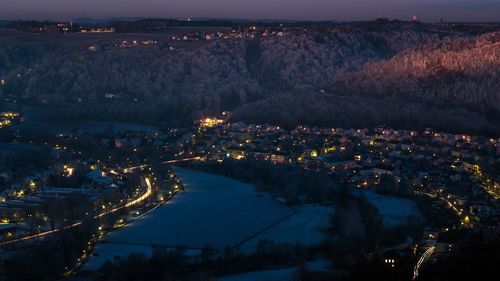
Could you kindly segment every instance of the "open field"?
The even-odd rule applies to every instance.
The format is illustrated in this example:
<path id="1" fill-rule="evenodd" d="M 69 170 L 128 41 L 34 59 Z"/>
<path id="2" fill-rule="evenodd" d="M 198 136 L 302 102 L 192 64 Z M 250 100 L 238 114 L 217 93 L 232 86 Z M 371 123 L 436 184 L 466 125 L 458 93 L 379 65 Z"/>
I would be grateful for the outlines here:
<path id="1" fill-rule="evenodd" d="M 296 267 L 285 268 L 272 270 L 265 270 L 252 272 L 248 272 L 235 275 L 221 277 L 216 280 L 221 281 L 288 281 L 293 280 L 298 268 Z M 320 271 L 327 270 L 328 265 L 328 261 L 324 260 L 317 260 L 306 263 L 306 269 Z"/>
<path id="2" fill-rule="evenodd" d="M 278 281 L 288 281 L 292 280 L 298 268 L 290 267 L 292 268 L 287 268 L 271 270 L 266 270 L 260 271 L 250 272 L 234 275 L 223 277 L 216 279 L 219 281 Z"/>
<path id="3" fill-rule="evenodd" d="M 196 256 L 204 246 L 209 245 L 217 249 L 229 246 L 235 246 L 244 253 L 252 253 L 260 241 L 264 240 L 282 243 L 313 245 L 320 243 L 324 237 L 323 230 L 329 226 L 332 208 L 315 205 L 308 205 L 292 209 L 283 205 L 268 195 L 256 192 L 251 185 L 220 176 L 179 168 L 175 169 L 186 184 L 186 191 L 180 193 L 171 201 L 159 209 L 119 231 L 110 234 L 106 239 L 107 243 L 97 247 L 96 251 L 100 256 L 92 258 L 87 268 L 95 268 L 107 260 L 117 256 L 125 256 L 135 252 L 152 255 L 152 245 L 172 248 L 180 244 L 187 248 L 187 255 Z M 378 209 L 383 217 L 384 226 L 389 227 L 404 225 L 410 215 L 420 219 L 422 215 L 412 200 L 377 194 L 369 189 L 368 191 L 359 191 L 359 195 L 364 197 Z M 293 269 L 283 269 L 264 273 L 268 275 L 289 276 Z M 249 278 L 254 277 L 250 273 Z"/>
<path id="4" fill-rule="evenodd" d="M 53 45 L 77 46 L 85 43 L 90 43 L 100 41 L 104 41 L 143 40 L 153 40 L 164 41 L 169 40 L 169 36 L 181 34 L 187 32 L 206 32 L 229 31 L 230 29 L 223 27 L 205 27 L 187 28 L 172 28 L 159 33 L 85 33 L 63 34 L 38 34 L 25 32 L 18 30 L 4 28 L 0 28 L 0 43 L 7 45 L 31 44 L 36 45 L 40 44 Z M 196 44 L 199 45 L 203 45 L 208 43 L 207 41 L 203 44 Z M 170 42 L 175 44 L 177 42 Z"/>
<path id="5" fill-rule="evenodd" d="M 62 133 L 69 133 L 73 130 L 77 129 L 83 132 L 92 133 L 102 133 L 109 129 L 107 128 L 112 128 L 114 132 L 137 131 L 153 131 L 158 129 L 153 126 L 140 124 L 136 123 L 122 122 L 108 121 L 91 121 L 87 122 L 74 122 L 60 123 L 42 122 L 26 123 L 15 126 L 20 129 L 29 129 L 34 128 L 38 129 L 43 128 L 47 132 L 55 134 Z"/>
<path id="6" fill-rule="evenodd" d="M 106 260 L 111 259 L 116 255 L 127 254 L 134 252 L 151 253 L 151 244 L 169 248 L 178 245 L 182 245 L 191 250 L 200 249 L 207 245 L 220 249 L 236 245 L 293 213 L 294 210 L 283 205 L 266 194 L 256 192 L 251 185 L 240 182 L 224 177 L 180 168 L 176 168 L 176 172 L 184 182 L 186 190 L 176 195 L 172 200 L 148 215 L 118 231 L 109 234 L 106 238 L 107 243 L 98 246 L 95 251 L 100 255 L 91 259 L 87 268 L 96 268 Z"/>
<path id="7" fill-rule="evenodd" d="M 55 134 L 60 133 L 70 133 L 73 129 L 78 129 L 84 132 L 93 133 L 100 133 L 105 131 L 112 127 L 115 132 L 134 131 L 153 131 L 158 129 L 153 126 L 143 124 L 128 122 L 104 121 L 84 121 L 80 122 L 72 121 L 67 122 L 65 121 L 60 121 L 54 122 L 46 116 L 50 108 L 46 108 L 35 106 L 29 106 L 22 106 L 21 113 L 22 117 L 26 119 L 25 123 L 18 124 L 14 127 L 21 129 L 26 129 L 44 131 Z M 10 104 L 9 107 L 11 110 L 15 110 L 15 105 Z"/>
<path id="8" fill-rule="evenodd" d="M 295 244 L 299 243 L 305 245 L 313 245 L 321 243 L 324 237 L 323 229 L 324 230 L 329 227 L 330 220 L 330 216 L 333 212 L 332 208 L 320 206 L 311 205 L 297 208 L 297 212 L 290 217 L 256 236 L 250 240 L 241 245 L 240 248 L 243 252 L 251 252 L 255 250 L 259 242 L 263 240 L 272 241 L 276 243 L 286 243 Z"/>
<path id="9" fill-rule="evenodd" d="M 378 209 L 380 213 L 383 217 L 383 225 L 387 227 L 392 227 L 402 225 L 406 223 L 408 217 L 413 216 L 417 218 L 422 218 L 422 214 L 418 209 L 416 203 L 408 199 L 401 198 L 383 195 L 378 194 L 371 190 L 367 190 L 360 193 L 366 198 L 366 199 Z"/>

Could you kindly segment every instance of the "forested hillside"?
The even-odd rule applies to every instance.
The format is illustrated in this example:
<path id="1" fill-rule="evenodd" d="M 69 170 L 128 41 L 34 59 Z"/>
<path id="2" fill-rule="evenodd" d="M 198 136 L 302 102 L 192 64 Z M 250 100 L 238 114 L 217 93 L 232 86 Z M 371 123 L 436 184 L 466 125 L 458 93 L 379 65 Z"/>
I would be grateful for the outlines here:
<path id="1" fill-rule="evenodd" d="M 455 107 L 464 107 L 498 119 L 500 112 L 500 33 L 492 33 L 473 38 L 450 40 L 444 40 L 435 44 L 427 44 L 415 49 L 410 49 L 402 52 L 387 60 L 366 63 L 359 71 L 346 74 L 346 77 L 339 77 L 338 82 L 333 84 L 332 89 L 334 93 L 409 101 L 441 106 L 446 108 Z"/>
<path id="2" fill-rule="evenodd" d="M 390 24 L 371 23 L 363 25 L 342 25 L 312 29 L 279 37 L 260 37 L 250 40 L 219 40 L 205 43 L 163 44 L 125 48 L 114 47 L 117 39 L 103 37 L 86 40 L 82 37 L 70 36 L 56 40 L 27 39 L 7 33 L 0 37 L 0 77 L 7 82 L 0 89 L 0 95 L 26 103 L 53 106 L 51 114 L 71 118 L 129 120 L 133 115 L 134 121 L 173 124 L 186 124 L 197 118 L 230 109 L 235 120 L 276 123 L 291 126 L 300 124 L 357 127 L 384 125 L 399 127 L 436 127 L 441 129 L 494 134 L 499 133 L 500 83 L 500 34 L 493 33 L 476 36 L 440 29 L 429 25 L 408 23 Z M 104 97 L 110 94 L 117 98 L 110 100 Z"/>
<path id="3" fill-rule="evenodd" d="M 290 126 L 301 124 L 324 126 L 340 126 L 355 127 L 387 125 L 403 128 L 421 129 L 427 127 L 432 127 L 447 130 L 498 135 L 500 126 L 500 33 L 491 33 L 476 37 L 446 38 L 434 43 L 428 43 L 402 51 L 387 59 L 370 60 L 358 69 L 351 69 L 331 77 L 331 84 L 323 94 L 306 92 L 276 96 L 267 100 L 244 106 L 237 111 L 235 118 L 260 122 L 267 120 Z"/>

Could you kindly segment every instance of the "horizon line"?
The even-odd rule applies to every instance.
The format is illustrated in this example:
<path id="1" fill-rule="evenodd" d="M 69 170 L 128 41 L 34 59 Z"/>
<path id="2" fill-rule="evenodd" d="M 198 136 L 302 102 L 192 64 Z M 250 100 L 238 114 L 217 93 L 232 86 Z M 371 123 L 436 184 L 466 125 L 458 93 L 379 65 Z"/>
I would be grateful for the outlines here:
<path id="1" fill-rule="evenodd" d="M 27 18 L 9 19 L 4 19 L 0 18 L 0 21 L 12 22 L 17 21 L 26 21 L 49 22 L 69 22 L 77 20 L 83 20 L 83 19 L 95 22 L 109 22 L 113 20 L 135 21 L 151 19 L 166 20 L 189 21 L 202 21 L 206 20 L 225 21 L 236 21 L 257 22 L 261 22 L 265 21 L 270 22 L 293 22 L 297 23 L 306 22 L 320 23 L 325 22 L 348 23 L 367 22 L 376 21 L 380 19 L 385 19 L 392 21 L 412 22 L 411 19 L 381 17 L 369 19 L 343 20 L 333 19 L 316 20 L 310 19 L 262 18 L 250 18 L 212 17 L 176 17 L 178 18 L 171 17 L 137 16 L 116 16 L 103 18 L 83 17 L 76 17 L 72 19 L 67 19 L 63 20 L 55 18 L 49 19 L 50 18 L 42 19 Z M 440 21 L 427 21 L 423 20 L 416 21 L 422 23 L 441 23 L 439 22 L 448 23 L 500 23 L 500 19 L 495 21 L 487 20 L 465 20 L 447 21 L 443 19 Z"/>

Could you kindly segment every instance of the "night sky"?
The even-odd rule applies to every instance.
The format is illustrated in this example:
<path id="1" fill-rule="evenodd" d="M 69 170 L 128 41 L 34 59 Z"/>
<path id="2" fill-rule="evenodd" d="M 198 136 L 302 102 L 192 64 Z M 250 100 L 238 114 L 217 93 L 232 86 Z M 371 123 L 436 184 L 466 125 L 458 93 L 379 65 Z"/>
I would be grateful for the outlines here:
<path id="1" fill-rule="evenodd" d="M 343 20 L 368 20 L 380 17 L 397 18 L 406 20 L 416 13 L 424 21 L 437 21 L 442 18 L 447 21 L 500 21 L 500 0 L 0 0 L 0 19 L 40 19 L 67 20 L 79 17 L 88 17 L 96 19 L 102 19 L 110 17 L 157 17 L 176 18 L 199 17 L 224 18 L 273 19 Z"/>

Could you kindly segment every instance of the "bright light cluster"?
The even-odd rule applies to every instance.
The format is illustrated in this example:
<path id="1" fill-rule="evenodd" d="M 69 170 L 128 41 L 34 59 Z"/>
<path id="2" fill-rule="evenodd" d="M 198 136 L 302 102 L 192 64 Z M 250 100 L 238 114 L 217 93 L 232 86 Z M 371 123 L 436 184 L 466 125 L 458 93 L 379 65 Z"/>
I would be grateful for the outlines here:
<path id="1" fill-rule="evenodd" d="M 213 127 L 217 125 L 221 124 L 225 121 L 224 120 L 215 118 L 206 118 L 201 120 L 200 119 L 200 123 L 199 121 L 201 127 Z"/>

